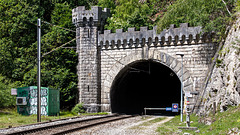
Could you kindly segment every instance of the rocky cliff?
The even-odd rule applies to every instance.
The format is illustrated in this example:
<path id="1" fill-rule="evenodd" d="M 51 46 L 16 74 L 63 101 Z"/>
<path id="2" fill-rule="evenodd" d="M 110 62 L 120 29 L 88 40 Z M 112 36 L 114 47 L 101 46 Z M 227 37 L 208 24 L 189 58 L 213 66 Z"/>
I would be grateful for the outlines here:
<path id="1" fill-rule="evenodd" d="M 216 60 L 216 63 L 212 71 L 212 73 L 207 86 L 203 95 L 201 99 L 202 103 L 201 104 L 202 106 L 199 112 L 197 112 L 201 115 L 208 115 L 208 114 L 213 111 L 213 107 L 216 102 L 216 110 L 225 111 L 230 106 L 232 106 L 240 104 L 240 62 L 239 64 L 240 58 L 240 19 L 237 19 L 235 23 L 234 23 L 229 31 L 228 35 L 223 46 L 218 53 L 219 54 Z"/>

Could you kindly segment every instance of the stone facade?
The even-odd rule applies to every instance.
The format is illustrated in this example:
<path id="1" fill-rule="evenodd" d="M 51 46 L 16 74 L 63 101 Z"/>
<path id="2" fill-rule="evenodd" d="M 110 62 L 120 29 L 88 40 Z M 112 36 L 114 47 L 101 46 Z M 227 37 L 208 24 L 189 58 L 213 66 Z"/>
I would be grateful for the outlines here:
<path id="1" fill-rule="evenodd" d="M 101 84 L 102 88 L 101 93 L 102 103 L 101 101 L 103 107 L 102 110 L 107 111 L 109 110 L 110 100 L 110 92 L 111 86 L 117 74 L 126 66 L 134 61 L 138 61 L 144 59 L 151 59 L 163 64 L 167 66 L 171 69 L 178 75 L 179 79 L 181 79 L 181 57 L 176 55 L 177 52 L 184 52 L 183 67 L 183 74 L 184 91 L 191 91 L 195 93 L 200 91 L 206 75 L 211 59 L 214 54 L 215 46 L 212 44 L 207 43 L 205 44 L 194 45 L 188 46 L 189 45 L 179 46 L 174 46 L 156 47 L 158 48 L 153 47 L 147 48 L 147 55 L 144 56 L 143 52 L 144 48 L 137 48 L 126 50 L 103 50 L 101 53 L 102 58 L 101 63 L 101 74 L 102 78 Z M 190 102 L 194 103 L 196 99 L 192 98 Z"/>
<path id="2" fill-rule="evenodd" d="M 210 64 L 216 50 L 216 45 L 210 41 L 212 34 L 201 34 L 201 27 L 190 27 L 185 23 L 180 25 L 180 28 L 176 28 L 173 24 L 169 29 L 165 30 L 158 34 L 155 27 L 151 31 L 146 27 L 141 27 L 139 32 L 133 28 L 129 28 L 127 32 L 124 32 L 120 29 L 116 30 L 116 33 L 112 33 L 108 30 L 103 31 L 104 22 L 110 14 L 108 9 L 103 10 L 99 7 L 94 7 L 90 10 L 87 10 L 83 7 L 79 7 L 73 10 L 73 23 L 75 24 L 77 33 L 77 50 L 79 63 L 78 64 L 78 76 L 79 102 L 83 102 L 88 109 L 89 112 L 106 111 L 111 111 L 110 104 L 110 89 L 115 78 L 122 69 L 132 63 L 141 60 L 146 60 L 150 59 L 160 63 L 168 67 L 177 74 L 178 77 L 181 78 L 181 57 L 176 55 L 177 52 L 184 52 L 183 67 L 183 76 L 184 92 L 189 91 L 195 94 L 199 93 L 207 73 Z M 192 99 L 191 97 L 192 107 L 197 97 L 194 94 Z"/>
<path id="3" fill-rule="evenodd" d="M 104 9 L 103 12 L 101 7 L 92 7 L 92 10 L 85 10 L 84 6 L 73 9 L 72 20 L 76 27 L 77 46 L 78 60 L 77 72 L 78 76 L 79 102 L 84 103 L 85 107 L 88 108 L 87 112 L 96 112 L 100 111 L 101 97 L 100 93 L 101 89 L 100 80 L 101 82 L 101 72 L 100 68 L 101 62 L 100 49 L 97 48 L 98 40 L 98 31 L 103 30 L 104 23 L 110 13 L 109 9 Z"/>

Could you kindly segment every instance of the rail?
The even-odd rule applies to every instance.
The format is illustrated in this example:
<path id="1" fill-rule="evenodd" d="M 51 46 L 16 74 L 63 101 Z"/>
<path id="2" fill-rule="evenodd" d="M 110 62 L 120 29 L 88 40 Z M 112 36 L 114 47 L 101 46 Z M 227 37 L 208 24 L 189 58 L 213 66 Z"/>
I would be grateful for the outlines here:
<path id="1" fill-rule="evenodd" d="M 78 130 L 86 128 L 95 126 L 106 123 L 119 120 L 122 119 L 130 118 L 131 117 L 135 117 L 132 115 L 122 115 L 114 114 L 116 115 L 111 115 L 100 117 L 87 119 L 74 121 L 61 123 L 52 125 L 47 125 L 43 127 L 38 127 L 21 131 L 17 131 L 5 134 L 7 135 L 11 135 L 28 134 L 48 134 L 55 135 L 64 134 L 68 133 L 75 132 Z"/>

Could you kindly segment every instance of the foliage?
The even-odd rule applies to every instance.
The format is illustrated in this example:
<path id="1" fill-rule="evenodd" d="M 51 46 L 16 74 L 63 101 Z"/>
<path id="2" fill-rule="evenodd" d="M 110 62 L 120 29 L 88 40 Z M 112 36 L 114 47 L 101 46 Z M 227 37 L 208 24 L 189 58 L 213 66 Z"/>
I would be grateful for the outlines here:
<path id="1" fill-rule="evenodd" d="M 232 14 L 236 11 L 235 8 L 239 9 L 239 0 L 224 0 L 224 2 L 221 0 L 169 0 L 140 0 L 117 0 L 113 1 L 107 0 L 99 0 L 98 6 L 108 7 L 112 9 L 112 17 L 107 20 L 108 24 L 104 27 L 114 31 L 121 28 L 125 30 L 130 27 L 135 27 L 138 29 L 143 26 L 147 26 L 151 27 L 157 24 L 158 26 L 158 32 L 162 31 L 163 29 L 168 28 L 170 24 L 174 24 L 178 27 L 182 23 L 188 23 L 192 26 L 202 26 L 205 31 L 209 32 L 214 31 L 219 35 L 224 36 L 225 31 L 227 26 L 230 22 L 232 18 Z M 229 13 L 227 10 L 230 10 L 230 15 Z"/>
<path id="2" fill-rule="evenodd" d="M 197 116 L 194 114 L 193 113 L 190 117 L 191 122 L 192 120 L 191 127 L 197 127 L 200 132 L 199 134 L 207 134 L 205 135 L 214 134 L 219 134 L 223 135 L 227 134 L 234 128 L 240 129 L 239 123 L 240 121 L 240 110 L 239 112 L 240 106 L 234 106 L 236 107 L 232 107 L 228 108 L 228 110 L 224 112 L 218 112 L 214 115 L 216 116 L 211 115 L 207 117 L 202 117 L 204 118 L 203 119 L 207 119 L 213 121 L 215 121 L 210 125 L 206 125 L 202 123 L 199 122 L 199 119 L 202 119 L 202 118 Z M 187 130 L 185 130 L 179 131 L 178 127 L 185 126 L 186 126 L 185 122 L 181 123 L 180 120 L 180 116 L 177 116 L 172 119 L 172 120 L 161 125 L 161 127 L 158 127 L 157 132 L 159 132 L 161 134 L 174 134 L 179 133 L 177 134 L 185 133 L 196 134 L 195 131 Z M 185 116 L 184 114 L 183 120 L 185 120 Z"/>
<path id="3" fill-rule="evenodd" d="M 39 17 L 43 20 L 59 26 L 74 30 L 71 20 L 71 9 L 77 6 L 85 6 L 89 8 L 91 3 L 92 4 L 97 2 L 95 0 L 87 1 L 88 0 L 79 1 L 75 0 L 71 1 L 63 0 L 55 1 L 51 0 L 41 1 L 34 0 L 30 1 L 26 0 L 21 1 L 15 0 L 0 0 L 0 31 L 1 29 L 0 38 L 0 74 L 4 75 L 4 80 L 12 80 L 8 82 L 10 83 L 18 84 L 14 87 L 32 86 L 37 85 L 37 43 L 36 44 L 37 36 L 37 31 L 36 22 Z M 74 50 L 61 48 L 41 58 L 41 85 L 44 86 L 60 89 L 60 100 L 61 108 L 72 108 L 77 100 L 77 77 L 76 73 L 77 55 Z M 75 33 L 56 27 L 42 22 L 41 52 L 44 54 L 61 45 L 75 38 Z M 65 46 L 73 47 L 71 46 L 76 46 L 75 41 Z"/>
<path id="4" fill-rule="evenodd" d="M 64 2 L 68 3 L 71 8 L 71 9 L 79 6 L 84 6 L 87 8 L 85 9 L 90 9 L 91 6 L 95 6 L 98 2 L 98 0 L 49 0 L 53 3 L 64 3 Z"/>
<path id="5" fill-rule="evenodd" d="M 36 26 L 37 18 L 68 29 L 75 29 L 71 21 L 71 9 L 80 6 L 85 6 L 87 10 L 92 6 L 98 4 L 99 6 L 111 8 L 112 17 L 107 20 L 108 24 L 104 27 L 113 30 L 121 28 L 125 30 L 130 27 L 136 27 L 137 31 L 142 26 L 146 26 L 153 27 L 158 21 L 159 30 L 166 28 L 171 24 L 189 23 L 193 26 L 199 25 L 203 26 L 206 31 L 215 31 L 220 33 L 224 33 L 226 25 L 230 16 L 226 9 L 230 9 L 230 12 L 234 12 L 234 6 L 238 11 L 240 3 L 239 0 L 224 0 L 227 4 L 227 8 L 221 0 L 139 0 L 80 0 L 46 0 L 42 1 L 34 0 L 0 0 L 0 73 L 3 81 L 1 81 L 3 87 L 8 89 L 14 85 L 15 87 L 32 86 L 37 84 L 37 62 L 36 58 L 37 46 L 36 40 L 37 36 Z M 61 108 L 72 108 L 77 100 L 77 77 L 76 73 L 77 55 L 74 50 L 61 48 L 41 58 L 42 81 L 40 85 L 60 89 L 60 100 Z M 75 38 L 75 33 L 47 24 L 42 22 L 42 39 L 41 43 L 42 47 L 42 54 L 52 51 L 55 48 Z M 75 41 L 65 46 L 70 47 L 76 46 Z M 2 92 L 0 96 L 4 95 Z"/>
<path id="6" fill-rule="evenodd" d="M 116 7 L 116 5 L 115 1 L 111 0 L 99 0 L 98 5 L 99 6 L 103 8 L 110 8 L 110 11 L 113 12 Z"/>
<path id="7" fill-rule="evenodd" d="M 235 11 L 236 9 L 236 11 L 240 11 L 240 0 L 237 0 L 236 5 Z"/>
<path id="8" fill-rule="evenodd" d="M 216 66 L 219 67 L 223 64 L 222 63 L 223 59 L 216 59 Z"/>
<path id="9" fill-rule="evenodd" d="M 209 32 L 213 31 L 219 34 L 219 35 L 224 34 L 228 21 L 231 16 L 227 11 L 227 9 L 228 8 L 231 11 L 233 11 L 234 5 L 236 1 L 237 0 L 225 0 L 226 4 L 227 2 L 227 7 L 225 5 L 222 0 L 178 0 L 177 2 L 172 5 L 168 7 L 167 11 L 164 15 L 160 20 L 158 24 L 158 30 L 160 31 L 170 26 L 170 24 L 174 24 L 178 26 L 182 23 L 189 23 L 191 27 L 192 26 L 201 26 L 203 27 L 205 31 Z"/>
<path id="10" fill-rule="evenodd" d="M 32 59 L 31 58 L 27 59 L 21 59 L 24 57 L 29 54 L 28 49 L 27 49 L 31 43 L 35 42 L 36 32 L 35 28 L 36 29 L 34 25 L 29 24 L 29 22 L 32 22 L 36 20 L 36 12 L 33 12 L 37 9 L 30 7 L 27 3 L 19 1 L 13 0 L 5 1 L 7 0 L 1 0 L 0 3 L 0 31 L 1 29 L 0 38 L 0 66 L 0 73 L 13 81 L 21 81 L 24 73 L 29 70 L 28 64 L 32 63 Z M 27 36 L 22 36 L 24 35 L 29 35 Z"/>
<path id="11" fill-rule="evenodd" d="M 74 108 L 73 108 L 71 112 L 74 113 L 78 114 L 79 113 L 85 113 L 85 110 L 82 103 L 77 104 Z"/>
<path id="12" fill-rule="evenodd" d="M 60 100 L 60 104 L 69 108 L 73 106 L 76 100 L 77 92 L 77 78 L 76 69 L 77 59 L 77 55 L 74 50 L 70 49 L 59 49 L 43 57 L 42 62 L 42 83 L 50 87 L 56 88 L 60 88 L 60 94 L 61 92 Z M 42 53 L 46 53 L 59 46 L 75 38 L 75 33 L 54 27 L 50 27 L 48 33 L 43 36 L 42 40 L 43 48 Z M 68 4 L 66 3 L 58 3 L 56 4 L 51 16 L 51 23 L 65 28 L 74 29 L 72 25 L 71 18 L 71 10 Z M 74 41 L 66 46 L 76 46 L 75 41 Z"/>
<path id="13" fill-rule="evenodd" d="M 0 75 L 0 108 L 5 108 L 12 107 L 16 104 L 16 100 L 15 96 L 12 96 L 11 93 L 11 88 L 14 88 L 15 86 L 16 85 L 12 83 L 7 80 L 3 79 L 6 78 Z"/>
<path id="14" fill-rule="evenodd" d="M 113 1 L 105 0 L 100 0 L 98 5 L 105 7 L 109 6 L 111 8 L 112 12 L 112 17 L 107 20 L 108 24 L 104 27 L 107 29 L 114 30 L 122 28 L 122 29 L 126 31 L 128 27 L 136 27 L 137 31 L 142 26 L 146 26 L 153 27 L 158 20 L 158 15 L 161 15 L 162 10 L 165 10 L 165 8 L 170 2 L 166 0 L 163 1 L 159 0 L 151 0 L 140 3 L 139 0 L 116 0 L 115 2 L 115 6 Z"/>

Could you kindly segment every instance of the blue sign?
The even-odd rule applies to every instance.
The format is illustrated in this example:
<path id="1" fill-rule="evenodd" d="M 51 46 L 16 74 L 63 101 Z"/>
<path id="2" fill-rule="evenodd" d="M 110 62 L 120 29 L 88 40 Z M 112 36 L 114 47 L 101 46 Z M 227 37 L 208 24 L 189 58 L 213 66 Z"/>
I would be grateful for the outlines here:
<path id="1" fill-rule="evenodd" d="M 172 111 L 172 108 L 170 107 L 166 107 L 166 111 Z"/>
<path id="2" fill-rule="evenodd" d="M 178 112 L 178 103 L 173 103 L 172 106 L 172 112 Z"/>

